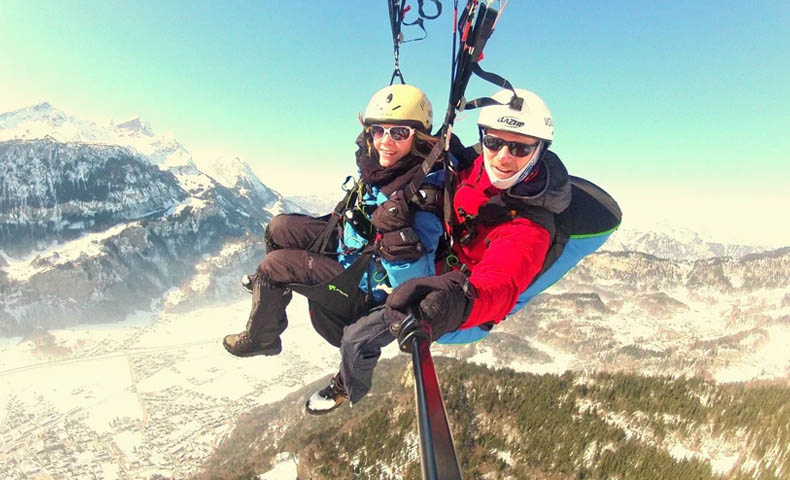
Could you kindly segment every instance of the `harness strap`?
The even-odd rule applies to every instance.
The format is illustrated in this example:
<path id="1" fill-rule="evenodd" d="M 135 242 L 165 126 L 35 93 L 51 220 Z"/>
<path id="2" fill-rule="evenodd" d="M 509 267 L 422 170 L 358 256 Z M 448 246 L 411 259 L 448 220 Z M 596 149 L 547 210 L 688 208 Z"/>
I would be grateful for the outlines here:
<path id="1" fill-rule="evenodd" d="M 484 71 L 479 65 L 479 63 L 475 63 L 472 67 L 472 72 L 480 78 L 498 86 L 511 90 L 513 95 L 508 105 L 517 110 L 521 110 L 523 103 L 523 99 L 517 95 L 513 86 L 508 80 L 501 76 L 492 72 Z M 504 104 L 489 97 L 482 97 L 466 102 L 463 107 L 463 110 L 469 110 L 494 105 L 504 105 Z"/>
<path id="2" fill-rule="evenodd" d="M 338 203 L 335 208 L 323 229 L 313 240 L 308 246 L 306 250 L 310 252 L 322 254 L 336 254 L 336 252 L 329 252 L 329 246 L 334 234 L 341 228 L 340 222 L 342 218 L 343 212 L 347 209 L 349 204 L 355 204 L 358 195 L 356 188 L 350 188 L 347 192 L 343 200 Z M 345 185 L 351 177 L 346 177 Z"/>
<path id="3" fill-rule="evenodd" d="M 394 82 L 396 77 L 400 79 L 401 84 L 406 84 L 399 65 L 399 50 L 401 45 L 405 43 L 422 40 L 428 37 L 428 33 L 424 25 L 424 20 L 432 20 L 438 18 L 442 12 L 442 6 L 439 0 L 429 0 L 435 5 L 436 13 L 432 15 L 427 14 L 425 10 L 425 0 L 418 0 L 418 16 L 413 22 L 404 22 L 404 16 L 412 8 L 406 5 L 405 0 L 389 0 L 388 5 L 393 41 L 394 69 L 390 81 L 391 86 Z M 402 31 L 402 26 L 416 26 L 422 30 L 422 36 L 405 40 Z"/>
<path id="4" fill-rule="evenodd" d="M 401 30 L 401 26 L 403 23 L 403 15 L 410 8 L 405 6 L 405 1 L 397 0 L 392 0 L 388 2 L 389 14 L 393 40 L 394 66 L 394 70 L 391 77 L 390 85 L 392 85 L 396 77 L 399 77 L 402 85 L 406 83 L 399 67 L 399 50 L 400 46 L 403 41 L 403 36 Z"/>
<path id="5" fill-rule="evenodd" d="M 406 198 L 410 201 L 415 198 L 427 175 L 444 152 L 444 142 L 438 141 L 433 147 L 421 164 L 421 168 L 417 170 L 408 184 L 405 188 L 406 192 Z"/>

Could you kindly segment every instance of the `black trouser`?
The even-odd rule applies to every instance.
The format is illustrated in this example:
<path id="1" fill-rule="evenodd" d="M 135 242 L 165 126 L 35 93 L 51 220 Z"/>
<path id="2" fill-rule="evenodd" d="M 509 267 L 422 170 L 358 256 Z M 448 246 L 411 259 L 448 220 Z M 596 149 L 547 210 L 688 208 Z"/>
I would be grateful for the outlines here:
<path id="1" fill-rule="evenodd" d="M 357 402 L 368 393 L 372 385 L 374 369 L 379 359 L 382 348 L 395 340 L 389 328 L 389 322 L 384 318 L 385 306 L 379 306 L 360 317 L 353 323 L 345 327 L 342 338 L 340 371 L 341 379 L 352 403 Z"/>
<path id="2" fill-rule="evenodd" d="M 331 257 L 309 252 L 305 250 L 323 230 L 329 217 L 315 218 L 302 215 L 278 215 L 272 219 L 267 228 L 267 255 L 257 269 L 253 292 L 252 309 L 247 326 L 248 333 L 261 343 L 269 343 L 287 328 L 286 308 L 292 297 L 291 290 L 284 285 L 296 283 L 307 285 L 316 285 L 332 279 L 344 271 L 343 266 Z M 308 296 L 308 300 L 311 322 L 318 333 L 330 343 L 341 350 L 340 374 L 342 382 L 349 394 L 352 402 L 358 402 L 371 388 L 374 369 L 378 361 L 382 348 L 395 340 L 384 317 L 384 307 L 374 308 L 357 318 L 353 317 L 343 318 Z M 337 238 L 333 238 L 328 248 L 333 251 L 338 247 Z M 355 309 L 363 310 L 365 305 L 357 305 Z M 358 294 L 357 301 L 365 297 Z"/>
<path id="3" fill-rule="evenodd" d="M 275 216 L 268 225 L 266 233 L 267 253 L 257 270 L 253 287 L 252 308 L 246 328 L 248 333 L 257 341 L 264 344 L 272 341 L 287 328 L 286 308 L 293 296 L 287 284 L 317 285 L 332 279 L 344 271 L 343 267 L 334 257 L 310 252 L 306 250 L 327 224 L 329 216 L 314 218 L 306 215 L 291 214 Z M 332 345 L 340 347 L 344 327 L 353 322 L 354 318 L 344 318 L 329 311 L 306 293 L 308 300 L 311 321 L 317 332 Z M 338 245 L 337 233 L 333 235 L 327 250 L 334 251 Z M 363 301 L 364 295 L 357 295 L 355 301 Z M 362 310 L 361 304 L 357 309 Z"/>

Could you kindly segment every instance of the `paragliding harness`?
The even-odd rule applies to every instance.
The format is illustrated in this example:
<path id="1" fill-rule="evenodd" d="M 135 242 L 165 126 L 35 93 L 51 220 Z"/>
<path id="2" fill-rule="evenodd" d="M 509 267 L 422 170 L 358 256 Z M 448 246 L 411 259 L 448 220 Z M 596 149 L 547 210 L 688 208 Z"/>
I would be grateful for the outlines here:
<path id="1" fill-rule="evenodd" d="M 353 187 L 347 188 L 345 197 L 328 216 L 326 226 L 306 249 L 311 252 L 325 255 L 350 254 L 359 253 L 358 258 L 347 268 L 333 279 L 316 285 L 292 284 L 288 285 L 292 290 L 313 299 L 325 309 L 344 320 L 351 322 L 374 305 L 372 294 L 372 284 L 369 265 L 378 247 L 373 237 L 375 233 L 370 217 L 371 213 L 361 201 L 366 186 L 361 180 Z M 390 80 L 391 85 L 397 76 L 404 85 L 405 81 L 399 66 L 399 49 L 403 43 L 421 40 L 428 37 L 423 21 L 438 18 L 442 11 L 442 4 L 437 0 L 430 0 L 436 8 L 436 13 L 432 15 L 427 13 L 424 7 L 425 0 L 418 0 L 418 18 L 412 22 L 404 22 L 404 15 L 412 8 L 403 0 L 390 0 L 388 4 L 393 40 L 394 61 L 395 67 Z M 443 152 L 441 146 L 438 142 L 429 155 L 434 157 L 423 162 L 423 170 L 418 171 L 418 177 L 409 183 L 409 203 L 420 209 L 440 214 L 434 209 L 437 204 L 438 190 L 429 186 L 423 186 L 423 181 Z M 364 247 L 357 249 L 342 248 L 342 252 L 330 251 L 329 247 L 336 235 L 342 247 L 344 222 L 349 222 L 357 233 L 368 241 Z M 423 32 L 423 36 L 405 40 L 402 31 L 403 25 L 408 26 L 417 25 Z M 364 294 L 359 287 L 359 283 L 366 272 L 368 272 L 368 291 Z M 347 177 L 344 187 L 345 189 L 352 177 Z M 387 195 L 393 192 L 382 190 Z"/>
<path id="2" fill-rule="evenodd" d="M 444 122 L 438 133 L 441 139 L 433 148 L 406 188 L 406 199 L 412 202 L 420 201 L 420 187 L 428 173 L 433 170 L 434 165 L 441 157 L 445 174 L 442 201 L 445 226 L 445 243 L 450 247 L 452 239 L 447 233 L 455 223 L 453 212 L 453 195 L 457 173 L 447 152 L 451 149 L 453 139 L 452 126 L 457 112 L 497 102 L 492 99 L 478 99 L 467 103 L 464 98 L 464 93 L 472 73 L 514 92 L 511 104 L 520 106 L 521 101 L 510 84 L 503 78 L 482 71 L 476 63 L 482 58 L 483 47 L 492 33 L 501 13 L 475 0 L 469 0 L 459 19 L 458 14 L 458 0 L 454 4 L 453 39 L 453 63 L 449 103 Z M 412 359 L 415 375 L 415 388 L 423 479 L 461 479 L 461 474 L 437 377 L 430 351 L 430 335 L 425 334 L 426 325 L 410 314 L 402 324 L 400 334 L 406 333 L 408 346 L 400 349 L 412 352 Z M 395 43 L 395 59 L 396 69 L 391 81 L 400 73 L 398 66 L 398 44 Z M 456 40 L 459 40 L 459 48 L 456 53 Z"/>
<path id="3" fill-rule="evenodd" d="M 463 160 L 454 166 L 449 155 L 443 155 L 444 178 L 443 215 L 445 225 L 444 250 L 445 261 L 452 259 L 453 241 L 470 242 L 474 234 L 476 223 L 499 224 L 517 217 L 527 218 L 549 230 L 552 241 L 541 270 L 526 291 L 521 294 L 514 311 L 560 278 L 585 256 L 598 248 L 619 225 L 622 213 L 616 203 L 605 191 L 583 179 L 571 176 L 572 204 L 561 213 L 555 214 L 541 207 L 527 205 L 506 193 L 495 196 L 473 216 L 458 212 L 463 219 L 460 226 L 455 217 L 453 198 L 459 171 L 465 166 Z M 435 146 L 407 188 L 407 199 L 417 200 L 420 185 L 444 152 L 451 151 L 452 127 L 457 112 L 502 103 L 487 97 L 466 101 L 464 93 L 472 73 L 489 82 L 512 91 L 513 95 L 508 103 L 512 108 L 520 110 L 523 102 L 509 82 L 501 76 L 483 70 L 479 65 L 485 44 L 490 37 L 507 3 L 498 11 L 477 0 L 468 0 L 459 19 L 456 0 L 453 27 L 453 63 L 449 104 L 445 120 L 439 132 L 442 142 Z M 411 351 L 414 368 L 423 478 L 428 479 L 462 478 L 429 348 L 430 340 L 429 327 L 411 314 L 401 325 L 399 341 L 402 350 Z M 466 343 L 483 338 L 492 329 L 491 324 L 448 333 L 438 339 L 437 343 Z M 398 75 L 403 83 L 398 64 L 398 38 L 393 25 L 393 37 L 395 49 L 395 70 L 390 83 Z M 455 264 L 455 268 L 468 271 L 463 265 Z M 403 342 L 410 343 L 405 349 Z"/>
<path id="4" fill-rule="evenodd" d="M 346 195 L 336 206 L 332 213 L 327 216 L 327 221 L 323 229 L 309 245 L 307 251 L 323 255 L 333 256 L 342 253 L 347 255 L 358 253 L 359 255 L 353 263 L 332 279 L 316 285 L 288 284 L 288 288 L 309 298 L 336 317 L 349 323 L 372 307 L 374 302 L 371 293 L 372 283 L 368 275 L 368 292 L 363 292 L 359 287 L 360 280 L 367 271 L 375 249 L 375 244 L 370 241 L 363 247 L 355 249 L 347 248 L 343 245 L 343 222 L 350 222 L 359 235 L 367 239 L 372 237 L 373 227 L 368 219 L 369 213 L 361 200 L 366 186 L 361 180 L 349 188 L 345 188 L 353 178 L 347 177 L 343 185 L 346 190 Z M 343 248 L 340 252 L 329 249 L 336 237 Z"/>
<path id="5" fill-rule="evenodd" d="M 383 268 L 379 263 L 375 269 L 370 268 L 371 262 L 381 247 L 370 217 L 377 206 L 362 202 L 363 197 L 370 187 L 361 180 L 352 183 L 352 177 L 347 177 L 343 185 L 347 193 L 328 216 L 325 226 L 307 248 L 310 252 L 331 256 L 342 254 L 349 255 L 359 255 L 346 269 L 330 280 L 315 285 L 289 284 L 288 288 L 313 300 L 334 316 L 349 324 L 376 304 L 372 296 L 373 285 L 371 269 L 378 273 Z M 409 205 L 415 209 L 422 210 L 441 215 L 441 188 L 426 184 L 420 186 L 414 199 Z M 350 224 L 356 233 L 367 241 L 362 248 L 350 248 L 343 244 L 343 230 L 346 223 Z M 359 287 L 360 281 L 367 272 L 367 292 L 362 291 Z M 388 197 L 397 187 L 386 186 L 380 191 Z M 340 244 L 340 251 L 330 249 L 336 239 Z"/>
<path id="6" fill-rule="evenodd" d="M 356 183 L 356 188 L 346 188 L 346 196 L 327 217 L 327 223 L 321 232 L 306 249 L 311 252 L 326 255 L 350 254 L 359 253 L 358 258 L 347 268 L 333 279 L 316 285 L 292 284 L 286 286 L 292 290 L 313 299 L 325 309 L 349 323 L 373 306 L 371 274 L 368 275 L 368 290 L 365 294 L 359 287 L 362 276 L 366 273 L 378 246 L 373 239 L 374 229 L 369 219 L 371 212 L 366 210 L 361 201 L 363 189 L 367 187 L 361 181 Z M 430 0 L 437 11 L 432 15 L 425 12 L 425 0 L 418 0 L 418 18 L 411 22 L 404 22 L 404 15 L 412 8 L 406 5 L 406 0 L 389 0 L 388 5 L 393 41 L 394 62 L 395 67 L 390 80 L 391 85 L 397 76 L 402 84 L 406 84 L 399 66 L 399 49 L 402 44 L 427 38 L 427 33 L 423 21 L 438 18 L 442 11 L 442 4 L 437 0 Z M 409 203 L 430 212 L 437 206 L 438 189 L 423 186 L 423 181 L 443 152 L 441 142 L 437 142 L 415 177 L 408 185 Z M 365 246 L 359 249 L 343 249 L 341 253 L 329 249 L 336 235 L 342 246 L 344 222 L 350 222 L 356 232 L 368 240 Z M 402 26 L 412 26 L 417 25 L 423 32 L 423 36 L 406 40 L 402 32 Z M 343 186 L 349 184 L 349 176 Z"/>

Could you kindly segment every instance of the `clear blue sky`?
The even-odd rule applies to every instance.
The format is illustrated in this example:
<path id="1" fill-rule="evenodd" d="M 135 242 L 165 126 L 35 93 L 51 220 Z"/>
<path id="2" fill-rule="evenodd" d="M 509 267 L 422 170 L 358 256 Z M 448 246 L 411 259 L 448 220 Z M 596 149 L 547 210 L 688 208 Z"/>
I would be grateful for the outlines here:
<path id="1" fill-rule="evenodd" d="M 723 234 L 743 230 L 754 232 L 734 237 L 765 238 L 771 244 L 790 245 L 790 176 L 787 165 L 790 155 L 790 1 L 589 2 L 575 1 L 532 2 L 511 0 L 488 46 L 483 66 L 544 97 L 554 115 L 556 138 L 554 148 L 574 174 L 588 177 L 616 195 L 629 222 L 648 225 L 654 218 L 675 218 L 681 224 Z M 99 121 L 141 115 L 158 132 L 171 131 L 192 152 L 214 151 L 236 154 L 251 164 L 265 182 L 285 193 L 334 190 L 346 173 L 353 172 L 353 141 L 359 129 L 357 118 L 372 92 L 388 83 L 392 69 L 392 50 L 386 1 L 309 2 L 101 1 L 64 2 L 4 0 L 0 6 L 0 112 L 46 100 L 68 113 Z M 400 62 L 407 81 L 426 90 L 440 119 L 446 110 L 450 56 L 451 1 L 445 0 L 442 18 L 427 23 L 429 39 L 403 45 Z M 475 141 L 474 112 L 459 118 L 457 131 L 466 142 Z M 492 93 L 496 88 L 473 78 L 467 97 Z"/>

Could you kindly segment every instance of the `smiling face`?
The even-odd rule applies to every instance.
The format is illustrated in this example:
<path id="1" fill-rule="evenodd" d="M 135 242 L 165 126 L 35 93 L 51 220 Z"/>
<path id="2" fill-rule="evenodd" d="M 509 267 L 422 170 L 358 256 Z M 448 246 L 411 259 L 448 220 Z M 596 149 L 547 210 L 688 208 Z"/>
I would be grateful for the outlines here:
<path id="1" fill-rule="evenodd" d="M 386 131 L 376 139 L 376 135 L 372 135 L 373 139 L 373 145 L 379 156 L 379 163 L 382 167 L 387 168 L 396 164 L 410 152 L 416 135 L 412 132 L 407 139 L 399 141 L 393 140 L 389 131 Z M 393 124 L 383 124 L 376 124 L 384 128 L 385 130 L 399 125 Z"/>
<path id="2" fill-rule="evenodd" d="M 536 152 L 535 148 L 526 156 L 520 157 L 513 155 L 507 145 L 503 145 L 497 151 L 484 146 L 483 151 L 486 161 L 490 164 L 492 173 L 499 179 L 508 179 L 525 167 L 532 159 Z M 487 129 L 486 134 L 502 139 L 506 142 L 516 142 L 525 144 L 533 147 L 539 145 L 539 140 L 533 137 L 492 129 Z"/>

